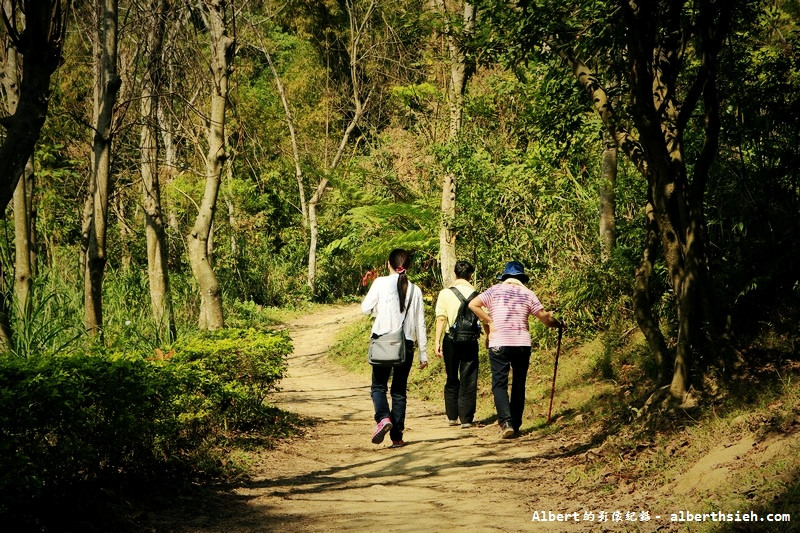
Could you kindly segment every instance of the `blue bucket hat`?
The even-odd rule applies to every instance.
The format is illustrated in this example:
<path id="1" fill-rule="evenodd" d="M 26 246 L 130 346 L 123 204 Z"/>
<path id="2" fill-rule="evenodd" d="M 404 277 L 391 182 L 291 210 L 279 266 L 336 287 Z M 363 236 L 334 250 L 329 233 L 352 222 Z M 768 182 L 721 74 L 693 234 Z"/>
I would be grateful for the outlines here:
<path id="1" fill-rule="evenodd" d="M 502 274 L 498 275 L 497 278 L 502 281 L 510 277 L 513 277 L 526 284 L 529 280 L 529 276 L 525 274 L 523 265 L 519 262 L 515 261 L 510 261 L 506 263 L 505 268 Z"/>

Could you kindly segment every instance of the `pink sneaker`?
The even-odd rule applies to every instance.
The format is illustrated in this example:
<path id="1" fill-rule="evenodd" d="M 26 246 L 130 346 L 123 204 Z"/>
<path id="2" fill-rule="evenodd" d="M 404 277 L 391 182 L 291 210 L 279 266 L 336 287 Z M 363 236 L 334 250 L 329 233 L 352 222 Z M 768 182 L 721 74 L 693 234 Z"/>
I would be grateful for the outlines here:
<path id="1" fill-rule="evenodd" d="M 407 444 L 402 440 L 393 440 L 391 446 L 390 444 L 389 448 L 397 448 L 405 446 Z"/>
<path id="2" fill-rule="evenodd" d="M 393 426 L 389 418 L 384 418 L 378 423 L 374 432 L 372 436 L 371 442 L 374 444 L 380 444 L 384 439 L 386 434 L 391 430 Z"/>

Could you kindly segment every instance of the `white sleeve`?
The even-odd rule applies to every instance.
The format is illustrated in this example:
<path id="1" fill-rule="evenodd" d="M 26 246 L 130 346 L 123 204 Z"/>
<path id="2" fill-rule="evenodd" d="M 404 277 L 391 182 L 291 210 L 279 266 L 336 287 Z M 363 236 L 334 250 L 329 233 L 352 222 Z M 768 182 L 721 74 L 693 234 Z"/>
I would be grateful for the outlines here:
<path id="1" fill-rule="evenodd" d="M 417 287 L 415 292 L 417 297 L 415 300 L 414 307 L 416 322 L 417 343 L 419 352 L 419 362 L 425 362 L 428 360 L 427 355 L 427 340 L 426 327 L 422 294 L 421 290 Z"/>
<path id="2" fill-rule="evenodd" d="M 377 287 L 379 283 L 378 279 L 374 280 L 370 287 L 367 294 L 361 304 L 361 309 L 363 314 L 369 314 L 373 313 L 377 304 L 378 300 L 378 293 L 379 291 Z"/>

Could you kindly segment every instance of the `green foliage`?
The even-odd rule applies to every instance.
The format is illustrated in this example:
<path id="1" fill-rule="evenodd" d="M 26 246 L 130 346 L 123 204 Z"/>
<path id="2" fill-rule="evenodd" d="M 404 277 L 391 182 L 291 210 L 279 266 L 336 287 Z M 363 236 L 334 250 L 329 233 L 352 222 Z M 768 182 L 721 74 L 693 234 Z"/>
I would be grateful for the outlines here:
<path id="1" fill-rule="evenodd" d="M 194 362 L 226 382 L 233 383 L 244 388 L 245 397 L 249 398 L 245 406 L 237 405 L 235 415 L 240 418 L 240 422 L 246 419 L 251 423 L 249 410 L 253 401 L 256 405 L 260 405 L 268 392 L 274 389 L 284 374 L 287 365 L 286 358 L 292 351 L 291 341 L 286 331 L 265 332 L 254 329 L 236 329 L 228 328 L 215 331 L 202 332 L 192 336 L 183 336 L 171 348 L 176 351 L 175 361 Z"/>
<path id="2" fill-rule="evenodd" d="M 30 512 L 49 498 L 58 498 L 77 487 L 93 484 L 103 486 L 125 477 L 148 479 L 176 468 L 198 470 L 199 466 L 214 464 L 213 450 L 232 437 L 255 430 L 266 436 L 287 431 L 279 412 L 263 405 L 264 394 L 275 388 L 285 369 L 285 358 L 292 348 L 287 333 L 250 330 L 224 330 L 185 339 L 169 353 L 149 358 L 101 349 L 86 353 L 34 358 L 0 357 L 0 517 Z"/>
<path id="3" fill-rule="evenodd" d="M 50 293 L 41 298 L 35 298 L 29 314 L 21 313 L 18 309 L 12 322 L 13 332 L 10 345 L 6 347 L 10 354 L 18 358 L 27 359 L 38 357 L 50 357 L 65 351 L 84 335 L 80 324 L 75 324 L 74 316 L 63 313 L 71 308 L 65 296 L 58 293 Z"/>
<path id="4" fill-rule="evenodd" d="M 326 251 L 331 252 L 347 248 L 351 250 L 355 261 L 360 264 L 369 265 L 379 265 L 383 263 L 391 250 L 398 247 L 413 250 L 432 250 L 437 242 L 434 237 L 437 218 L 434 210 L 420 202 L 413 204 L 389 203 L 380 203 L 357 207 L 348 211 L 346 217 L 350 233 L 332 242 L 327 246 Z"/>
<path id="5" fill-rule="evenodd" d="M 6 348 L 8 355 L 24 359 L 34 359 L 42 357 L 50 357 L 65 351 L 72 351 L 85 339 L 83 326 L 81 322 L 81 304 L 79 294 L 74 290 L 69 281 L 58 275 L 51 269 L 34 279 L 32 298 L 28 314 L 21 312 L 15 300 L 12 324 L 12 336 L 9 344 Z"/>

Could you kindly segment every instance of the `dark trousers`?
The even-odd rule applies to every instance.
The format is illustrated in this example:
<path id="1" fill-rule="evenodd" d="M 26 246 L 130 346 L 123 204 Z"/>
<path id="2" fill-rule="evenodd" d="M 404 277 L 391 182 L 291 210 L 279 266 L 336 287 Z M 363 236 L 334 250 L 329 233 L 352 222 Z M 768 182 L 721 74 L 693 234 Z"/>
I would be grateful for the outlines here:
<path id="1" fill-rule="evenodd" d="M 521 425 L 525 402 L 525 390 L 527 373 L 529 366 L 531 351 L 530 346 L 514 346 L 510 347 L 489 348 L 489 357 L 492 376 L 492 390 L 499 423 L 510 422 L 514 430 L 519 430 Z M 510 399 L 508 394 L 509 371 L 513 373 Z"/>
<path id="2" fill-rule="evenodd" d="M 389 435 L 392 441 L 402 440 L 403 436 L 407 397 L 407 383 L 414 357 L 414 342 L 406 340 L 406 360 L 403 365 L 396 367 L 384 367 L 372 366 L 372 373 L 371 396 L 373 402 L 376 423 L 385 418 L 389 418 L 393 425 Z M 392 401 L 390 408 L 387 396 L 387 389 L 390 393 Z M 391 375 L 392 379 L 391 387 L 387 384 Z"/>
<path id="3" fill-rule="evenodd" d="M 449 420 L 460 419 L 461 423 L 472 423 L 475 415 L 478 377 L 478 341 L 460 342 L 455 342 L 445 335 L 443 341 L 442 350 L 447 379 L 444 388 L 444 397 L 446 414 Z"/>

